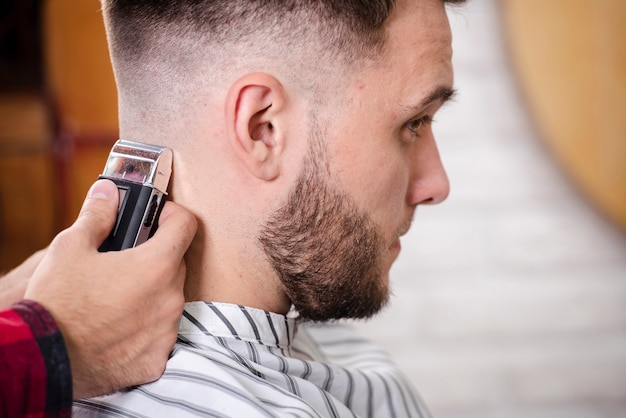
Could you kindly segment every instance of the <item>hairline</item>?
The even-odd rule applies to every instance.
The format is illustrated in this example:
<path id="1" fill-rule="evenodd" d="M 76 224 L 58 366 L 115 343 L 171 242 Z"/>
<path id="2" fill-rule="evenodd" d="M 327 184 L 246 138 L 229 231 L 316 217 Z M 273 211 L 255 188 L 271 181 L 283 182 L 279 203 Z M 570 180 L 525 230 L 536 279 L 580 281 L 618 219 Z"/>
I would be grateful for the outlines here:
<path id="1" fill-rule="evenodd" d="M 299 30 L 296 42 L 290 42 L 289 32 L 271 36 L 272 29 L 264 27 L 265 33 L 249 35 L 244 39 L 236 37 L 213 39 L 205 31 L 181 30 L 180 19 L 170 22 L 159 22 L 148 28 L 149 41 L 139 57 L 131 55 L 129 51 L 123 51 L 128 45 L 120 45 L 119 35 L 109 21 L 107 29 L 120 97 L 141 105 L 147 100 L 162 106 L 177 106 L 176 101 L 192 96 L 199 83 L 203 83 L 210 88 L 224 82 L 227 88 L 237 75 L 252 72 L 265 72 L 277 75 L 279 79 L 312 99 L 312 105 L 319 105 L 326 95 L 319 93 L 327 89 L 332 89 L 347 76 L 352 76 L 356 67 L 359 72 L 385 62 L 385 48 L 390 17 L 398 5 L 392 0 L 389 13 L 375 31 L 375 36 L 368 35 L 371 48 L 363 48 L 356 53 L 340 48 L 325 48 L 315 40 L 323 34 L 325 20 L 321 16 L 312 23 L 313 29 Z M 466 0 L 442 0 L 443 5 L 462 3 Z M 281 26 L 281 31 L 286 32 L 293 23 L 293 19 Z M 296 50 L 294 54 L 284 54 L 284 49 L 290 45 Z M 102 0 L 105 18 L 111 18 L 106 12 L 108 0 Z M 123 19 L 118 16 L 113 25 L 123 23 Z M 307 53 L 312 46 L 318 48 L 311 54 Z M 263 49 L 263 54 L 249 53 Z M 206 63 L 217 63 L 207 68 Z M 274 40 L 283 41 L 271 45 Z M 324 66 L 315 65 L 324 61 Z"/>

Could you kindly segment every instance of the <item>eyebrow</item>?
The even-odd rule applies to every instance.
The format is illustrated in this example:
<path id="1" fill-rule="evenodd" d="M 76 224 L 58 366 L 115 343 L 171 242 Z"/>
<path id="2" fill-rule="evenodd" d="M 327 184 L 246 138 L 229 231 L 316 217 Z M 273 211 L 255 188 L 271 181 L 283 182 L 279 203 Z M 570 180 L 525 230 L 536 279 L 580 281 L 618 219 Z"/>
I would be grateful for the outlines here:
<path id="1" fill-rule="evenodd" d="M 438 88 L 431 93 L 421 101 L 418 105 L 414 106 L 406 106 L 405 108 L 413 112 L 418 112 L 430 106 L 436 102 L 440 102 L 443 104 L 448 101 L 454 98 L 456 94 L 456 90 L 451 88 L 442 86 Z"/>
<path id="2" fill-rule="evenodd" d="M 456 90 L 446 87 L 440 87 L 437 89 L 420 103 L 420 106 L 423 108 L 427 107 L 439 100 L 442 104 L 452 99 L 456 94 Z"/>

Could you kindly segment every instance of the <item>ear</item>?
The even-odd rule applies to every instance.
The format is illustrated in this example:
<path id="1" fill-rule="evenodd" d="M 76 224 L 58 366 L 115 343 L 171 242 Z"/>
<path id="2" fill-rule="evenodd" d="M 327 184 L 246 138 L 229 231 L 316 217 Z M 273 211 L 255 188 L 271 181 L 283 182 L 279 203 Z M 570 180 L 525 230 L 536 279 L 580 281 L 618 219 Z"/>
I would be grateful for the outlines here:
<path id="1" fill-rule="evenodd" d="M 227 134 L 235 153 L 251 174 L 260 179 L 268 181 L 274 180 L 280 173 L 280 158 L 283 152 L 285 144 L 284 128 L 281 117 L 284 109 L 285 96 L 282 86 L 275 77 L 265 73 L 250 73 L 240 78 L 233 84 L 227 93 L 225 115 Z"/>

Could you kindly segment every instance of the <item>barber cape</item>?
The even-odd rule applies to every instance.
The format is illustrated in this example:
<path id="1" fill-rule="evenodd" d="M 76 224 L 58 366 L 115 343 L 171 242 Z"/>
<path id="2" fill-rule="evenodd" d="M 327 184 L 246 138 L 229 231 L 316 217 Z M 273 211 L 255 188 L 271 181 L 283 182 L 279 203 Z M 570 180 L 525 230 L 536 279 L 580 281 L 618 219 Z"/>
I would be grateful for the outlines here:
<path id="1" fill-rule="evenodd" d="M 429 417 L 428 412 L 407 380 L 384 352 L 356 334 L 348 325 L 339 323 L 316 325 L 298 322 L 293 318 L 243 306 L 208 302 L 186 303 L 179 327 L 179 338 L 163 375 L 158 381 L 102 397 L 74 402 L 73 417 L 113 416 L 118 417 L 188 417 L 194 416 L 251 418 L 258 417 Z"/>

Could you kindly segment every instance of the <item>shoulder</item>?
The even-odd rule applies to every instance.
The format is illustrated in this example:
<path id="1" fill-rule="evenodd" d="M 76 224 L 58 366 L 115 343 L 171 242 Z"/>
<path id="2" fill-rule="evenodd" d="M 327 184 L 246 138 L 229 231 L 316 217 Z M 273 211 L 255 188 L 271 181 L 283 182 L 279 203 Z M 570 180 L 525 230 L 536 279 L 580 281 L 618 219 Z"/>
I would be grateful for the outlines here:
<path id="1" fill-rule="evenodd" d="M 301 341 L 305 344 L 316 349 L 323 360 L 343 367 L 365 369 L 373 368 L 378 369 L 383 368 L 396 369 L 396 365 L 391 359 L 387 352 L 375 343 L 359 334 L 353 326 L 345 322 L 334 322 L 323 324 L 304 324 L 301 328 L 302 337 Z"/>
<path id="2" fill-rule="evenodd" d="M 78 401 L 74 403 L 73 416 L 80 417 L 114 416 L 121 417 L 185 417 L 189 416 L 240 417 L 271 417 L 280 416 L 283 411 L 288 411 L 297 416 L 315 416 L 298 398 L 290 396 L 257 375 L 254 370 L 247 368 L 245 360 L 220 347 L 198 350 L 177 345 L 174 355 L 168 362 L 166 370 L 159 381 L 102 397 Z"/>

